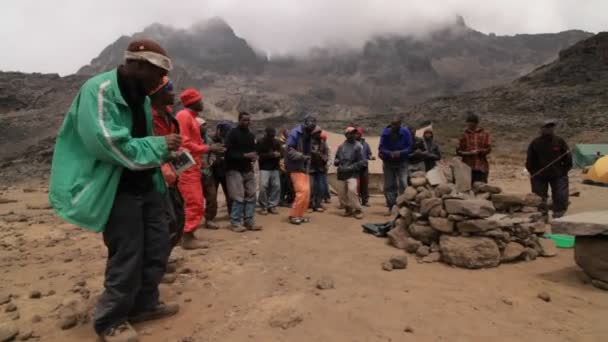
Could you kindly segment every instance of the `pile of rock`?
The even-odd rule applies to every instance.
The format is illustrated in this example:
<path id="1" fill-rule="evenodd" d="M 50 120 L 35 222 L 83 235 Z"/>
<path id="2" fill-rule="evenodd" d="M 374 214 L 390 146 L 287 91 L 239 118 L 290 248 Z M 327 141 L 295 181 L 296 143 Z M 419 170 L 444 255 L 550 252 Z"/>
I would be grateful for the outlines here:
<path id="1" fill-rule="evenodd" d="M 472 269 L 498 266 L 500 263 L 535 259 L 539 256 L 555 256 L 557 252 L 553 241 L 542 236 L 550 229 L 543 214 L 538 210 L 542 202 L 541 198 L 533 194 L 517 194 L 503 193 L 501 188 L 482 183 L 476 183 L 471 187 L 470 179 L 466 179 L 466 169 L 459 160 L 455 160 L 450 168 L 448 166 L 441 177 L 429 173 L 417 172 L 412 175 L 411 184 L 398 199 L 395 210 L 398 214 L 395 227 L 388 234 L 389 243 L 393 246 L 415 254 L 421 262 L 435 262 L 442 261 L 451 265 Z M 465 177 L 458 171 L 465 171 Z"/>

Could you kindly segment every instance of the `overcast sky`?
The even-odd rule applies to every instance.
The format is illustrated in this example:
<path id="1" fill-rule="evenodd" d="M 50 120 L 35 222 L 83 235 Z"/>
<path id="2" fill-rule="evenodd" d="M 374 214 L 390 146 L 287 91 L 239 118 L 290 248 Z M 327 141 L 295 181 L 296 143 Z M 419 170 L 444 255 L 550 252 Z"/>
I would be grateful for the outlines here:
<path id="1" fill-rule="evenodd" d="M 453 18 L 456 13 L 462 15 L 469 26 L 483 32 L 502 34 L 557 32 L 570 29 L 580 29 L 596 32 L 608 29 L 608 0 L 362 0 L 145 0 L 108 0 L 100 1 L 78 0 L 4 0 L 0 12 L 0 41 L 3 47 L 0 56 L 0 70 L 8 71 L 73 73 L 121 35 L 134 33 L 155 22 L 186 28 L 195 21 L 216 16 L 223 17 L 235 30 L 237 34 L 246 39 L 257 48 L 271 52 L 291 52 L 330 42 L 346 41 L 350 44 L 360 44 L 372 34 L 391 32 L 418 33 Z"/>

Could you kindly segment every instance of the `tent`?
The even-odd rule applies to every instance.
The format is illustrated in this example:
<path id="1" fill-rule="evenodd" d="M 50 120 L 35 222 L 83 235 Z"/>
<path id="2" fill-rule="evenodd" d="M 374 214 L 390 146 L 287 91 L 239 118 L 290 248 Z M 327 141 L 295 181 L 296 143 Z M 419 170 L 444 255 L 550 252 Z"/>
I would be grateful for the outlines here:
<path id="1" fill-rule="evenodd" d="M 593 184 L 600 185 L 608 186 L 608 156 L 604 156 L 595 162 L 589 170 L 584 176 L 584 182 Z"/>
<path id="2" fill-rule="evenodd" d="M 574 165 L 575 167 L 583 169 L 590 166 L 594 164 L 599 157 L 608 155 L 608 144 L 577 144 L 572 152 Z"/>

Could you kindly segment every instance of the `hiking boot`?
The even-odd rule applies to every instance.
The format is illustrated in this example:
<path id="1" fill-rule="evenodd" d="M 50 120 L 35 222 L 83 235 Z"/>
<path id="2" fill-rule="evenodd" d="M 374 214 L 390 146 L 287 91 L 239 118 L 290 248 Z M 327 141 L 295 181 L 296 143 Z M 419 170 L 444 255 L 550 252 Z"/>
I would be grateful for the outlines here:
<path id="1" fill-rule="evenodd" d="M 302 220 L 300 218 L 296 217 L 289 217 L 289 223 L 296 225 L 300 225 L 302 222 Z"/>
<path id="2" fill-rule="evenodd" d="M 341 209 L 345 209 L 345 207 L 341 202 L 338 207 L 338 209 L 343 210 Z"/>
<path id="3" fill-rule="evenodd" d="M 174 284 L 177 279 L 177 275 L 175 274 L 164 274 L 163 278 L 161 280 L 161 284 Z"/>
<path id="4" fill-rule="evenodd" d="M 353 214 L 353 212 L 351 208 L 346 208 L 343 214 L 343 217 L 351 217 Z"/>
<path id="5" fill-rule="evenodd" d="M 563 217 L 565 214 L 565 212 L 563 211 L 554 211 L 552 217 L 555 219 Z"/>
<path id="6" fill-rule="evenodd" d="M 175 263 L 171 263 L 167 264 L 165 272 L 167 274 L 172 274 L 176 272 L 177 271 L 177 267 L 176 267 Z"/>
<path id="7" fill-rule="evenodd" d="M 221 227 L 214 222 L 209 220 L 206 220 L 204 226 L 204 228 L 212 230 L 217 230 Z"/>
<path id="8" fill-rule="evenodd" d="M 186 233 L 183 235 L 181 247 L 185 250 L 191 250 L 207 248 L 209 247 L 207 244 L 200 241 L 196 238 L 193 232 L 189 232 L 191 233 Z"/>
<path id="9" fill-rule="evenodd" d="M 239 224 L 231 224 L 229 227 L 230 230 L 237 233 L 242 233 L 247 231 L 247 228 Z"/>
<path id="10" fill-rule="evenodd" d="M 274 215 L 278 215 L 279 213 L 276 208 L 272 207 L 274 208 L 269 208 L 268 211 L 268 213 Z"/>
<path id="11" fill-rule="evenodd" d="M 369 207 L 371 206 L 368 201 L 364 201 L 362 204 L 362 206 Z"/>
<path id="12" fill-rule="evenodd" d="M 263 216 L 264 216 L 268 215 L 268 211 L 267 209 L 263 209 L 259 211 L 259 214 Z"/>
<path id="13" fill-rule="evenodd" d="M 125 322 L 115 327 L 109 329 L 103 333 L 99 336 L 101 341 L 108 342 L 138 342 L 138 334 L 129 323 Z"/>
<path id="14" fill-rule="evenodd" d="M 319 208 L 312 209 L 316 212 L 321 212 L 319 213 L 325 212 L 325 209 L 323 207 L 319 207 Z"/>
<path id="15" fill-rule="evenodd" d="M 355 212 L 354 210 L 353 216 L 355 219 L 359 219 L 359 220 L 363 219 L 363 212 L 360 210 L 356 210 Z"/>
<path id="16" fill-rule="evenodd" d="M 388 208 L 386 212 L 384 214 L 385 217 L 389 217 L 393 215 L 393 213 L 391 209 L 392 208 Z"/>
<path id="17" fill-rule="evenodd" d="M 330 204 L 331 202 L 331 200 L 329 199 L 324 199 L 324 203 L 326 204 Z"/>
<path id="18" fill-rule="evenodd" d="M 154 320 L 160 319 L 172 316 L 176 314 L 179 310 L 179 304 L 175 303 L 171 303 L 167 304 L 160 302 L 154 309 L 146 310 L 129 317 L 129 323 L 136 323 Z"/>
<path id="19" fill-rule="evenodd" d="M 310 217 L 301 217 L 300 219 L 302 223 L 310 223 L 311 220 Z"/>
<path id="20" fill-rule="evenodd" d="M 253 224 L 245 224 L 244 226 L 247 230 L 254 231 L 260 231 L 264 228 L 262 226 Z"/>

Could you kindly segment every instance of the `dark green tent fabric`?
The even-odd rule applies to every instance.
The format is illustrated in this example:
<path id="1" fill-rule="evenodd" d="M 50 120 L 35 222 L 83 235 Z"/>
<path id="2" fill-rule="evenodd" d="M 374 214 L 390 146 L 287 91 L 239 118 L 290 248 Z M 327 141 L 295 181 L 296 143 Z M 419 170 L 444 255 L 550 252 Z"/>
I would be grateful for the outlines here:
<path id="1" fill-rule="evenodd" d="M 592 166 L 599 157 L 603 156 L 608 155 L 608 144 L 577 144 L 573 150 L 573 158 L 574 166 L 579 168 L 583 168 L 587 167 Z"/>

